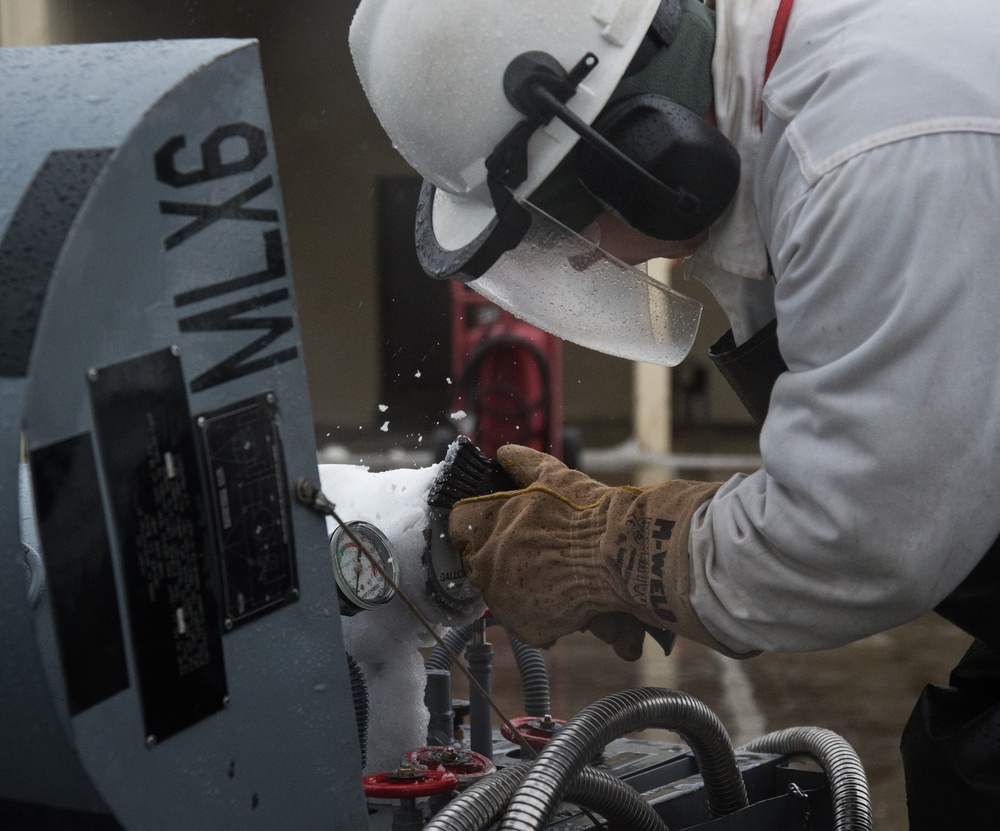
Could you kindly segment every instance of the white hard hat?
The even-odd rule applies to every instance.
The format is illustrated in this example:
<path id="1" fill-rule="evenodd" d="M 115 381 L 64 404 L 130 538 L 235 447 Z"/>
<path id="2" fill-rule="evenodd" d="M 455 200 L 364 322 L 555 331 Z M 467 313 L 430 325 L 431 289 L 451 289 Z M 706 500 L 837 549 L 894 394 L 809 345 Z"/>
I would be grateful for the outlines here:
<path id="1" fill-rule="evenodd" d="M 350 45 L 363 89 L 395 147 L 425 179 L 416 211 L 417 256 L 427 274 L 461 280 L 518 317 L 576 343 L 630 359 L 674 365 L 688 352 L 696 334 L 701 306 L 612 257 L 529 201 L 565 180 L 560 164 L 565 158 L 579 187 L 571 201 L 582 198 L 610 211 L 641 232 L 663 239 L 690 240 L 710 225 L 728 205 L 739 179 L 739 157 L 732 145 L 702 118 L 711 95 L 692 106 L 676 101 L 666 78 L 675 76 L 674 56 L 699 55 L 690 65 L 708 80 L 715 21 L 699 0 L 479 0 L 362 0 L 351 28 Z M 549 199 L 545 207 L 568 208 Z M 567 156 L 581 138 L 580 152 Z"/>
<path id="2" fill-rule="evenodd" d="M 646 34 L 662 0 L 532 0 L 528 2 L 497 2 L 493 0 L 362 0 L 350 29 L 350 46 L 361 84 L 384 129 L 406 161 L 437 189 L 433 210 L 434 234 L 445 249 L 457 249 L 472 242 L 496 216 L 487 184 L 486 157 L 524 117 L 505 97 L 502 81 L 506 69 L 516 57 L 527 52 L 544 52 L 568 69 L 577 65 L 587 52 L 597 57 L 597 64 L 578 85 L 566 107 L 589 125 L 606 104 Z M 525 180 L 513 191 L 516 197 L 527 197 L 545 179 L 577 141 L 577 134 L 562 122 L 555 119 L 532 135 L 529 144 L 531 163 Z"/>

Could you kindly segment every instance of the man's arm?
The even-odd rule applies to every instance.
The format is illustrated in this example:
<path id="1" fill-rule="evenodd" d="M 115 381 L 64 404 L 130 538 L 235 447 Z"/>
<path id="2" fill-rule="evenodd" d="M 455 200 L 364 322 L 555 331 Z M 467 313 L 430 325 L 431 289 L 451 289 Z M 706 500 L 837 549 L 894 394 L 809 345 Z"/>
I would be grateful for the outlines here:
<path id="1" fill-rule="evenodd" d="M 691 538 L 692 607 L 707 629 L 729 648 L 792 651 L 831 647 L 898 625 L 934 607 L 970 571 L 1000 531 L 1000 387 L 993 332 L 1000 315 L 1000 267 L 992 254 L 1000 192 L 1000 137 L 990 134 L 942 133 L 889 144 L 854 157 L 802 192 L 768 230 L 773 241 L 779 340 L 790 371 L 778 378 L 761 438 L 764 470 L 729 481 L 694 517 Z"/>

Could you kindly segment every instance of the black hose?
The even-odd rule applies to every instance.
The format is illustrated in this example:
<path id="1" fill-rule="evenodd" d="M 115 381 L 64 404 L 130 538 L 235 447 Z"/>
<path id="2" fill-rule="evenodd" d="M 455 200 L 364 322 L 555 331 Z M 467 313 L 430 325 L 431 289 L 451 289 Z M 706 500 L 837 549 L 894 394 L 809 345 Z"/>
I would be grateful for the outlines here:
<path id="1" fill-rule="evenodd" d="M 521 679 L 525 714 L 531 716 L 541 716 L 551 713 L 550 692 L 549 680 L 546 665 L 540 649 L 522 642 L 508 632 L 507 634 Z M 453 655 L 460 655 L 472 637 L 474 630 L 474 622 L 463 626 L 454 628 L 445 633 L 442 639 Z M 425 660 L 425 669 L 441 669 L 450 670 L 452 665 L 452 656 L 438 645 Z M 488 627 L 499 623 L 492 618 L 487 621 Z"/>
<path id="2" fill-rule="evenodd" d="M 508 637 L 519 672 L 522 686 L 525 716 L 543 716 L 551 713 L 550 689 L 547 668 L 540 649 L 525 643 L 508 632 Z"/>
<path id="3" fill-rule="evenodd" d="M 450 629 L 442 636 L 442 640 L 450 652 L 445 650 L 439 645 L 435 647 L 425 661 L 425 669 L 437 669 L 450 670 L 453 663 L 453 656 L 459 656 L 473 636 L 474 622 Z"/>
<path id="4" fill-rule="evenodd" d="M 813 757 L 821 764 L 829 782 L 834 812 L 834 831 L 872 831 L 873 821 L 870 792 L 866 774 L 859 758 L 848 742 L 832 731 L 816 727 L 793 727 L 763 736 L 748 743 L 742 749 L 747 751 L 779 754 L 804 753 Z"/>
<path id="5" fill-rule="evenodd" d="M 545 826 L 575 775 L 610 741 L 631 732 L 650 727 L 676 731 L 687 741 L 693 752 L 704 783 L 710 812 L 715 817 L 727 815 L 747 806 L 748 801 L 731 742 L 721 722 L 703 703 L 684 693 L 667 689 L 641 688 L 613 694 L 581 710 L 546 744 L 512 798 L 500 828 L 504 831 L 537 831 Z"/>
<path id="6" fill-rule="evenodd" d="M 361 755 L 361 764 L 363 770 L 367 764 L 367 748 L 369 713 L 369 695 L 365 677 L 360 667 L 351 654 L 345 652 L 349 673 L 351 692 L 355 714 Z"/>
<path id="7" fill-rule="evenodd" d="M 609 773 L 585 766 L 573 779 L 566 791 L 565 799 L 595 812 L 607 819 L 609 831 L 668 831 L 663 821 L 635 790 Z M 453 800 L 433 817 L 423 831 L 483 831 L 495 823 L 529 770 L 529 762 L 502 769 L 485 777 Z"/>
<path id="8" fill-rule="evenodd" d="M 664 821 L 636 790 L 608 772 L 585 766 L 571 783 L 566 793 L 565 800 L 600 814 L 607 820 L 609 831 L 668 831 Z"/>

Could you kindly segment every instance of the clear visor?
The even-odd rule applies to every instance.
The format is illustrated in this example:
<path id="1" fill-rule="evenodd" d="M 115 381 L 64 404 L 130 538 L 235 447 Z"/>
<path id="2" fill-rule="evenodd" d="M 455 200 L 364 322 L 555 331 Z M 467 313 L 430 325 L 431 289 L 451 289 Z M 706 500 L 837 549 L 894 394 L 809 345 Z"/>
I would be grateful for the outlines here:
<path id="1" fill-rule="evenodd" d="M 505 253 L 483 276 L 467 284 L 491 301 L 522 320 L 573 343 L 630 360 L 668 366 L 677 365 L 691 350 L 700 320 L 702 305 L 615 258 L 524 200 L 520 201 L 532 216 L 531 228 L 517 247 Z"/>

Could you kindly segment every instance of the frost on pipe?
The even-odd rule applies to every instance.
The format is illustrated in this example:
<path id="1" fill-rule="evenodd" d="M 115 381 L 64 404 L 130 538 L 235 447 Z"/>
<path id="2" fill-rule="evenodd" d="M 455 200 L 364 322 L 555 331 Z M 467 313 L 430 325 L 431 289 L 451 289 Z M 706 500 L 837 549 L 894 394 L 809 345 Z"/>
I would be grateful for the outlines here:
<path id="1" fill-rule="evenodd" d="M 395 769 L 404 753 L 425 744 L 429 714 L 423 700 L 426 677 L 423 655 L 417 650 L 435 645 L 434 641 L 397 595 L 389 603 L 341 620 L 345 647 L 359 665 L 368 684 L 370 714 L 367 741 L 367 774 Z M 485 611 L 482 603 L 475 604 L 463 615 L 447 613 L 427 595 L 423 554 L 429 522 L 427 496 L 441 466 L 373 472 L 362 466 L 339 464 L 319 465 L 321 487 L 344 521 L 361 520 L 376 526 L 392 544 L 399 566 L 399 587 L 441 634 L 449 627 L 466 625 Z M 337 526 L 334 521 L 328 518 L 327 529 L 331 534 Z M 328 612 L 336 609 L 336 599 L 331 597 Z"/>
<path id="2" fill-rule="evenodd" d="M 615 258 L 525 201 L 521 203 L 532 216 L 531 228 L 517 248 L 505 253 L 482 277 L 468 284 L 477 292 L 519 318 L 557 336 L 583 346 L 631 360 L 667 366 L 677 365 L 691 350 L 700 320 L 702 305 Z"/>

